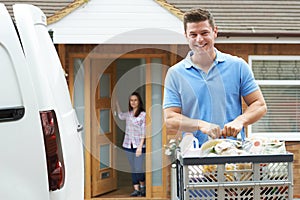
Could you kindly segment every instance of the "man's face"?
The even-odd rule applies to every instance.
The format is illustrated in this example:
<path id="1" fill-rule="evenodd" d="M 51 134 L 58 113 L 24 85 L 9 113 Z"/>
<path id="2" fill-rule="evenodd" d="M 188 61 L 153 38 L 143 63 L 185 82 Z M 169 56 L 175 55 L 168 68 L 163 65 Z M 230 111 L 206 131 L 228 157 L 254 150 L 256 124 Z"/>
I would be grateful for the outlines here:
<path id="1" fill-rule="evenodd" d="M 209 23 L 207 19 L 206 21 L 191 23 L 187 23 L 186 33 L 185 34 L 188 42 L 191 49 L 195 54 L 208 53 L 214 50 L 214 42 L 217 36 L 217 28 L 216 26 L 213 30 Z"/>

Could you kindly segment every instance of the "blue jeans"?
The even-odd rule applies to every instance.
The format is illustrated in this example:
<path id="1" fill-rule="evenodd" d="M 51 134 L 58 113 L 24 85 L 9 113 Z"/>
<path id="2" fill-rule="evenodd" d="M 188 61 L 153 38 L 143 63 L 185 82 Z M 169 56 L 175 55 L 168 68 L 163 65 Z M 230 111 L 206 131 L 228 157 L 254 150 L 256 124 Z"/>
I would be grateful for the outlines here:
<path id="1" fill-rule="evenodd" d="M 123 148 L 125 149 L 128 160 L 131 167 L 132 177 L 132 184 L 135 185 L 139 184 L 141 182 L 145 182 L 145 171 L 144 167 L 145 159 L 145 148 L 142 148 L 142 154 L 138 157 L 136 157 L 136 152 L 137 148 L 133 148 L 129 149 L 127 148 Z"/>

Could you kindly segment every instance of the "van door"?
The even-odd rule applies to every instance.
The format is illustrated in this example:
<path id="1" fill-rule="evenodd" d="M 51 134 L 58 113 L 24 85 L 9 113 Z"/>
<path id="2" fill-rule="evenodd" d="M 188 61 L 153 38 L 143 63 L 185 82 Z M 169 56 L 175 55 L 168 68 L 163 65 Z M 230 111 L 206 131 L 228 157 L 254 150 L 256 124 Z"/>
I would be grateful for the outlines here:
<path id="1" fill-rule="evenodd" d="M 0 77 L 0 145 L 1 149 L 0 154 L 0 199 L 14 199 L 49 200 L 48 181 L 45 152 L 45 148 L 43 142 L 43 138 L 40 120 L 37 105 L 36 96 L 33 85 L 20 42 L 10 16 L 5 7 L 4 4 L 0 4 L 0 58 L 1 62 L 0 67 L 1 70 Z"/>
<path id="2" fill-rule="evenodd" d="M 80 200 L 84 199 L 84 179 L 83 156 L 81 133 L 79 126 L 77 117 L 72 105 L 64 72 L 55 48 L 47 30 L 46 17 L 42 11 L 37 7 L 31 5 L 21 4 L 15 4 L 13 8 L 16 23 L 24 50 L 26 62 L 29 64 L 29 68 L 32 78 L 36 83 L 34 86 L 36 92 L 37 102 L 40 111 L 46 111 L 50 110 L 56 114 L 60 140 L 57 145 L 61 146 L 58 157 L 64 162 L 57 162 L 59 177 L 63 177 L 64 181 L 63 186 L 59 186 L 57 190 L 50 192 L 51 199 Z"/>

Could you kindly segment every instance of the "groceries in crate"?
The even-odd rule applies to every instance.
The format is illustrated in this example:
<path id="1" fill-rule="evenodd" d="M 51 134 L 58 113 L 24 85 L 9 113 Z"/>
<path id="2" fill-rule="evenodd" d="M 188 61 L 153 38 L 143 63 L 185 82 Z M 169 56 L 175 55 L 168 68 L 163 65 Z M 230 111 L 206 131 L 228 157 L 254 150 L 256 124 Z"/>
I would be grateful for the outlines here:
<path id="1" fill-rule="evenodd" d="M 249 175 L 252 174 L 253 168 L 253 167 L 252 163 L 226 163 L 225 166 L 224 173 L 225 181 L 235 181 L 239 180 L 240 181 L 244 181 L 249 179 Z M 217 176 L 218 166 L 216 165 L 198 165 L 197 168 L 198 166 L 200 171 L 201 169 L 201 175 L 208 179 L 211 181 L 216 182 L 217 180 Z"/>
<path id="2" fill-rule="evenodd" d="M 239 140 L 221 139 L 216 139 L 214 140 L 210 140 L 204 143 L 200 149 L 200 156 L 207 156 L 226 155 L 241 155 L 250 154 L 243 148 L 247 145 L 248 148 L 249 146 L 250 142 L 245 142 L 244 147 L 243 147 L 242 142 L 238 141 Z"/>
<path id="3" fill-rule="evenodd" d="M 251 138 L 247 139 L 243 142 L 239 140 L 221 139 L 214 140 L 210 140 L 203 144 L 201 148 L 200 149 L 200 153 L 202 156 L 229 155 L 236 155 L 259 154 L 279 154 L 286 153 L 285 144 L 283 141 L 280 141 L 276 139 L 262 138 Z"/>
<path id="4" fill-rule="evenodd" d="M 169 156 L 173 156 L 175 153 L 175 152 L 179 145 L 180 141 L 181 140 L 171 139 L 170 139 L 168 144 L 166 145 L 164 145 L 165 151 L 165 155 Z"/>
<path id="5" fill-rule="evenodd" d="M 248 138 L 243 142 L 239 140 L 223 139 L 218 139 L 210 140 L 206 142 L 199 148 L 198 148 L 193 145 L 188 145 L 188 148 L 181 152 L 185 157 L 192 156 L 192 157 L 199 156 L 204 156 L 233 155 L 238 155 L 261 154 L 282 154 L 286 153 L 285 143 L 276 139 L 262 138 L 254 137 L 252 138 Z"/>

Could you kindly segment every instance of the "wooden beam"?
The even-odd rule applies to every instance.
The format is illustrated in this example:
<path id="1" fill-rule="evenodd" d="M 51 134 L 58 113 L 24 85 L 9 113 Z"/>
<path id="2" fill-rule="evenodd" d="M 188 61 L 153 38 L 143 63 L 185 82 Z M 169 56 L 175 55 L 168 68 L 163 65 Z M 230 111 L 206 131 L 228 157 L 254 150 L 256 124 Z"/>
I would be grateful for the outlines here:
<path id="1" fill-rule="evenodd" d="M 151 199 L 152 195 L 152 147 L 152 140 L 147 138 L 152 138 L 152 134 L 151 126 L 148 125 L 151 123 L 150 112 L 147 112 L 150 110 L 152 103 L 152 98 L 151 94 L 152 92 L 152 88 L 151 84 L 146 84 L 145 89 L 146 87 L 146 113 L 148 113 L 146 116 L 146 164 L 146 197 Z M 151 83 L 151 62 L 150 58 L 146 58 L 146 64 L 147 62 L 146 69 L 146 83 Z"/>
<path id="2" fill-rule="evenodd" d="M 85 71 L 84 76 L 84 81 L 85 111 L 85 128 L 84 126 L 85 134 L 85 139 L 84 137 L 85 143 L 84 147 L 85 157 L 85 198 L 89 198 L 88 199 L 92 197 L 91 184 L 91 179 L 92 175 L 91 170 L 91 136 L 90 134 L 91 130 L 91 126 L 90 121 L 91 123 L 90 111 L 91 107 L 90 100 L 91 102 L 90 90 L 91 86 L 90 85 L 90 63 L 86 62 L 84 67 Z"/>
<path id="3" fill-rule="evenodd" d="M 170 45 L 170 50 L 172 54 L 170 56 L 170 65 L 172 66 L 177 63 L 178 45 L 174 44 L 175 45 Z"/>

